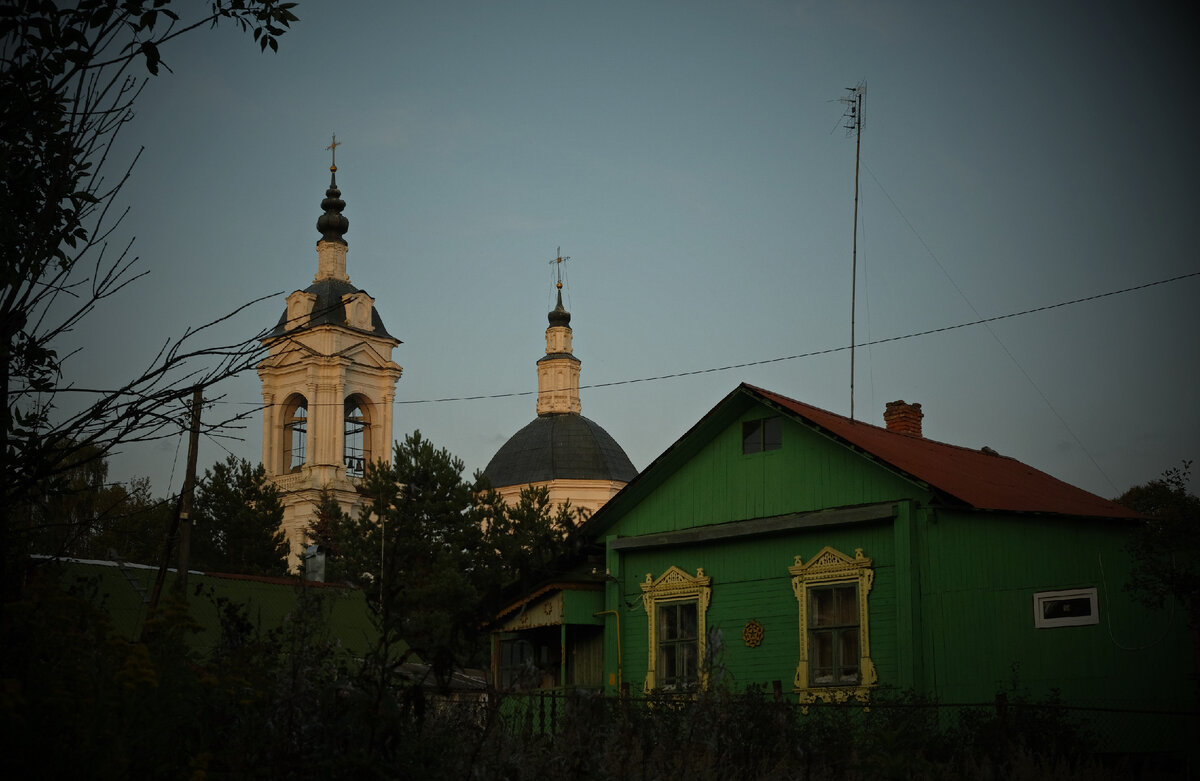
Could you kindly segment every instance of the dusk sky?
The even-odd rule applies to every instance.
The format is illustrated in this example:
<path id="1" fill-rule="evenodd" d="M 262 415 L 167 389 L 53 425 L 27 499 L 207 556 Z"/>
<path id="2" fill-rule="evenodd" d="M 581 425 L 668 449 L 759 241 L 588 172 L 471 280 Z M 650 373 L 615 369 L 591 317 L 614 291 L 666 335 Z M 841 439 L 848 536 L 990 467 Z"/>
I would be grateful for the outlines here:
<path id="1" fill-rule="evenodd" d="M 290 292 L 311 284 L 331 133 L 337 133 L 338 182 L 347 205 L 350 280 L 371 294 L 388 330 L 400 339 L 395 438 L 417 429 L 477 470 L 534 414 L 535 372 L 555 287 L 551 261 L 561 246 L 576 355 L 582 360 L 583 414 L 607 428 L 641 470 L 743 380 L 841 414 L 850 413 L 850 324 L 855 145 L 842 126 L 844 88 L 866 82 L 859 218 L 856 338 L 861 345 L 1187 276 L 1182 280 L 990 323 L 861 347 L 856 352 L 855 417 L 881 426 L 886 401 L 921 402 L 926 437 L 968 447 L 987 446 L 1108 498 L 1200 454 L 1200 267 L 1195 238 L 1198 57 L 1183 4 L 1096 2 L 576 2 L 552 2 L 303 2 L 274 56 L 231 26 L 191 34 L 162 51 L 171 70 L 148 85 L 116 158 L 146 147 L 121 200 L 132 208 L 124 228 L 149 275 L 100 308 L 75 338 L 66 378 L 86 387 L 116 382 L 148 364 L 162 342 L 261 295 L 279 293 L 228 322 L 216 336 L 243 338 L 275 324 Z M 173 438 L 114 456 L 110 477 L 150 476 L 157 496 L 180 490 L 187 444 Z M 232 452 L 257 462 L 261 455 L 261 413 L 235 439 L 201 443 L 201 469 Z M 225 397 L 210 417 L 261 405 L 258 378 L 250 372 L 208 393 Z"/>

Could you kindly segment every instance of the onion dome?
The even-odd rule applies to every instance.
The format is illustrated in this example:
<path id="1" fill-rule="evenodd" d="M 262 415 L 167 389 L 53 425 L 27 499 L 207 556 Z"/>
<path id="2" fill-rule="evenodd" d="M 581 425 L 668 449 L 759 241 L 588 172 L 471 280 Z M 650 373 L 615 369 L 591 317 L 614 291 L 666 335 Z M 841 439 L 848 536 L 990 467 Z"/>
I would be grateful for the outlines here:
<path id="1" fill-rule="evenodd" d="M 561 293 L 561 282 L 558 290 L 556 307 L 552 311 L 548 313 L 548 320 L 550 327 L 569 327 L 571 316 L 570 312 L 566 310 L 563 305 Z"/>
<path id="2" fill-rule="evenodd" d="M 318 219 L 316 226 L 324 241 L 348 244 L 343 237 L 348 230 L 349 221 L 342 213 L 346 205 L 336 184 L 336 165 L 332 165 L 330 169 L 331 173 L 331 182 L 321 203 L 321 208 L 325 211 Z"/>

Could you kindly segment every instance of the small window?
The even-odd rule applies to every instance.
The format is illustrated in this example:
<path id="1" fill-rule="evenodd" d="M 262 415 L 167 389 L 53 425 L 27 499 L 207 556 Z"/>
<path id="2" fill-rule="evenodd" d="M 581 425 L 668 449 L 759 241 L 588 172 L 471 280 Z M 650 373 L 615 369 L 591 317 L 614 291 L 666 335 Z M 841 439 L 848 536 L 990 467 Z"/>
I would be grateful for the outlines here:
<path id="1" fill-rule="evenodd" d="M 742 448 L 744 454 L 752 454 L 767 451 L 780 449 L 782 445 L 782 420 L 779 415 L 766 418 L 743 422 L 742 435 Z"/>
<path id="2" fill-rule="evenodd" d="M 1045 592 L 1034 594 L 1034 616 L 1036 628 L 1051 628 L 1069 626 L 1091 625 L 1099 623 L 1097 596 L 1097 589 L 1093 587 L 1080 589 Z"/>
<path id="3" fill-rule="evenodd" d="M 658 683 L 663 689 L 680 690 L 695 688 L 698 682 L 698 624 L 697 601 L 662 604 L 658 607 Z"/>

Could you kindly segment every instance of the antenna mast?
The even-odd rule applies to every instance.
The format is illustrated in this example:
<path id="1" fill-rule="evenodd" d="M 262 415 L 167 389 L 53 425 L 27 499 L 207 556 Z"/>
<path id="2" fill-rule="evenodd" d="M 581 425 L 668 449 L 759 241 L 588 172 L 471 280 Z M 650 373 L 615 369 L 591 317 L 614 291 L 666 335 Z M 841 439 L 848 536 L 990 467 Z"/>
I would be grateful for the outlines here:
<path id="1" fill-rule="evenodd" d="M 850 419 L 854 420 L 855 339 L 855 323 L 857 244 L 857 220 L 859 196 L 859 167 L 861 144 L 861 134 L 863 126 L 863 97 L 866 89 L 865 82 L 860 82 L 857 86 L 846 89 L 849 94 L 840 99 L 846 107 L 843 117 L 846 121 L 844 125 L 848 133 L 854 134 L 856 139 L 856 157 L 852 255 L 852 284 L 851 307 L 850 351 Z"/>

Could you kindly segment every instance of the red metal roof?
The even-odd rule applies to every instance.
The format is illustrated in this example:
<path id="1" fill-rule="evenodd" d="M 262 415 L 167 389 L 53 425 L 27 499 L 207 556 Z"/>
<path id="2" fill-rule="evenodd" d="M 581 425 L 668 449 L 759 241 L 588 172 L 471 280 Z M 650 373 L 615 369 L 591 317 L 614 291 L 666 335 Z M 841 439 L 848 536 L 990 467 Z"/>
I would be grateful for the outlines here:
<path id="1" fill-rule="evenodd" d="M 787 410 L 812 424 L 898 470 L 977 509 L 1061 514 L 1092 517 L 1137 518 L 1137 513 L 1116 503 L 1066 483 L 1012 458 L 889 431 L 881 427 L 850 419 L 763 389 L 744 384 L 743 388 L 767 401 Z"/>

